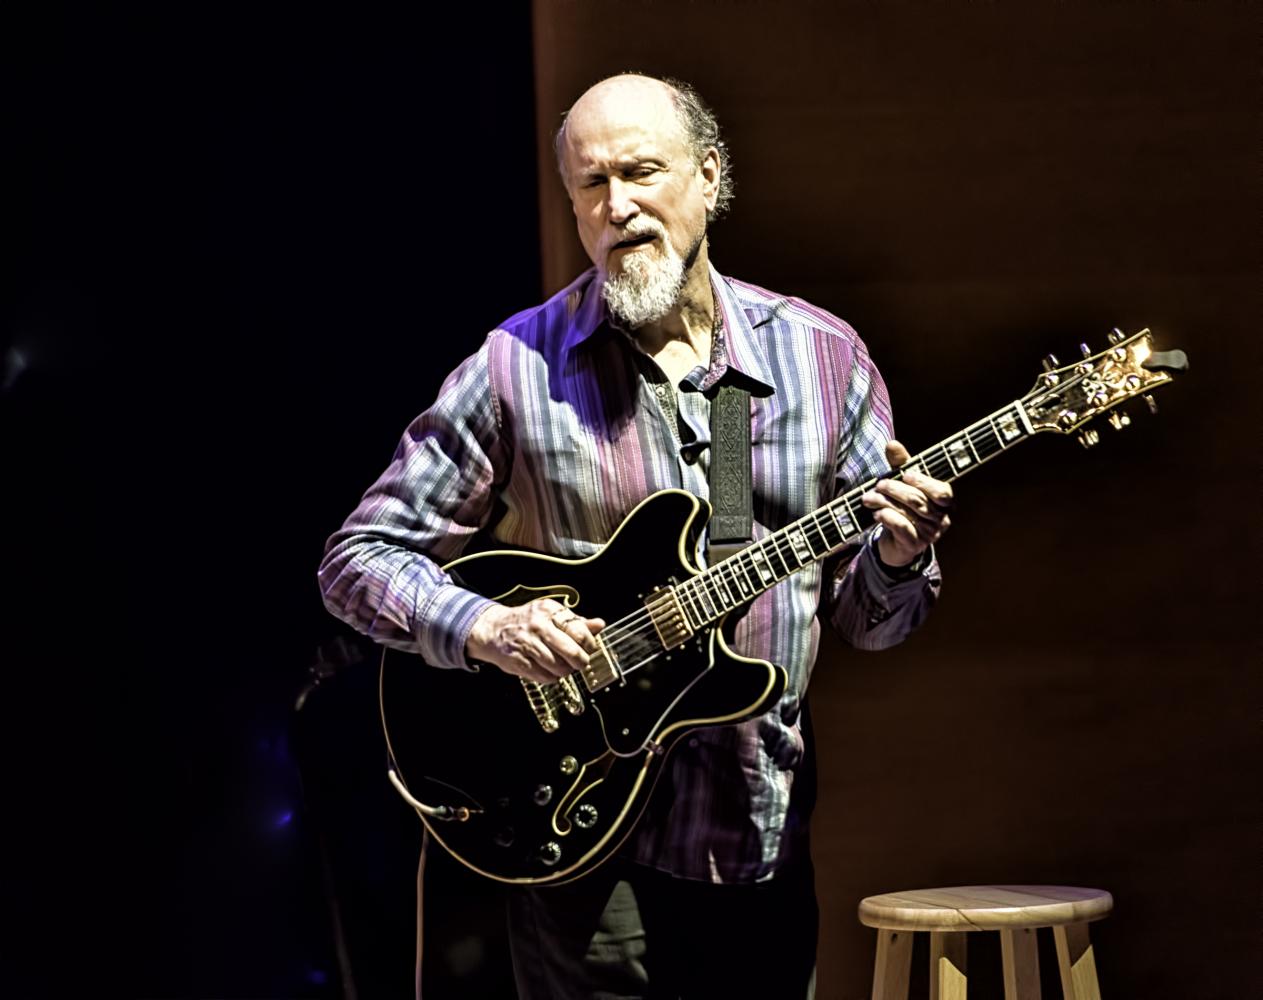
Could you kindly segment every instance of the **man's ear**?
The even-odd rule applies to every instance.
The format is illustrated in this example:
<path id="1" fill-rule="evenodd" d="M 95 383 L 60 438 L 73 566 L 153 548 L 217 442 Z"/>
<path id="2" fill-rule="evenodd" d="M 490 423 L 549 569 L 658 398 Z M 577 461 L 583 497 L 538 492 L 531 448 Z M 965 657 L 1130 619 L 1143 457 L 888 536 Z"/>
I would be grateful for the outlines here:
<path id="1" fill-rule="evenodd" d="M 717 202 L 719 187 L 720 170 L 721 166 L 720 155 L 716 148 L 710 147 L 704 157 L 699 168 L 702 175 L 702 188 L 705 202 L 708 211 L 713 211 Z"/>

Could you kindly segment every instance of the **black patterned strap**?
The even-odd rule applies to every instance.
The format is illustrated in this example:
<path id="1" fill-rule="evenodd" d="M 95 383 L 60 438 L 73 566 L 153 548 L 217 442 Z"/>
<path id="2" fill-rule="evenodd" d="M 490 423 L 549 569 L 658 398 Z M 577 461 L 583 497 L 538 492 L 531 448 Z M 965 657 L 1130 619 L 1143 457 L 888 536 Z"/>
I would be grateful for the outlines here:
<path id="1" fill-rule="evenodd" d="M 709 524 L 709 561 L 713 563 L 745 547 L 751 541 L 753 525 L 750 398 L 749 392 L 724 384 L 711 402 L 711 451 L 709 471 L 710 498 L 712 513 Z"/>

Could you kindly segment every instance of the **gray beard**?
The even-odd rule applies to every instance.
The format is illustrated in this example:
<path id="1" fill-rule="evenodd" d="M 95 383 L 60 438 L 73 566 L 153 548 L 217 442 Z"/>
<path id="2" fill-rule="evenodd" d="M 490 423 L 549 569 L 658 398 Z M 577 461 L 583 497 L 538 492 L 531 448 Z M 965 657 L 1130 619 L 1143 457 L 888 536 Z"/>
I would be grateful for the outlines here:
<path id="1" fill-rule="evenodd" d="M 613 317 L 620 326 L 633 330 L 662 319 L 676 306 L 685 283 L 686 271 L 685 262 L 664 238 L 662 256 L 638 251 L 625 255 L 619 274 L 605 274 L 601 293 Z"/>

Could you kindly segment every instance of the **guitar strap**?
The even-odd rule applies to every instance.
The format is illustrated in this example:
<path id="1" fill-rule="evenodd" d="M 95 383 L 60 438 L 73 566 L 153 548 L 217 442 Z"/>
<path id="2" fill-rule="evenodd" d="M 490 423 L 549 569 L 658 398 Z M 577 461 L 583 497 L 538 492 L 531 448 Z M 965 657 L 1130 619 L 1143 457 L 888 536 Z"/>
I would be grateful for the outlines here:
<path id="1" fill-rule="evenodd" d="M 708 477 L 712 515 L 709 522 L 707 559 L 710 566 L 748 546 L 752 538 L 753 520 L 751 442 L 750 392 L 729 385 L 722 385 L 711 403 L 711 452 Z"/>

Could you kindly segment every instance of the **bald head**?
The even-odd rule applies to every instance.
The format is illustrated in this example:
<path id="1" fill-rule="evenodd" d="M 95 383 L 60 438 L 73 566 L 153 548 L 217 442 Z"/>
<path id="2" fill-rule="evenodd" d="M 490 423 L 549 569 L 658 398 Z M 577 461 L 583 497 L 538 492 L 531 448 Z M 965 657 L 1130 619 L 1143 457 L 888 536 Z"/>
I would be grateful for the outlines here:
<path id="1" fill-rule="evenodd" d="M 658 141 L 677 147 L 681 156 L 690 155 L 684 127 L 676 108 L 673 92 L 663 81 L 632 74 L 624 74 L 600 81 L 584 93 L 569 110 L 556 137 L 557 162 L 563 180 L 568 186 L 576 168 L 575 156 L 597 137 L 606 134 L 624 135 L 645 132 L 653 134 Z"/>
<path id="2" fill-rule="evenodd" d="M 557 166 L 564 184 L 569 188 L 571 178 L 566 156 L 597 128 L 614 121 L 622 126 L 650 129 L 669 141 L 678 141 L 691 160 L 700 165 L 711 149 L 715 150 L 721 164 L 716 204 L 706 213 L 709 221 L 726 211 L 732 196 L 732 182 L 728 151 L 714 114 L 694 88 L 685 82 L 669 78 L 660 79 L 637 73 L 625 73 L 602 80 L 585 91 L 565 115 L 553 139 Z"/>

